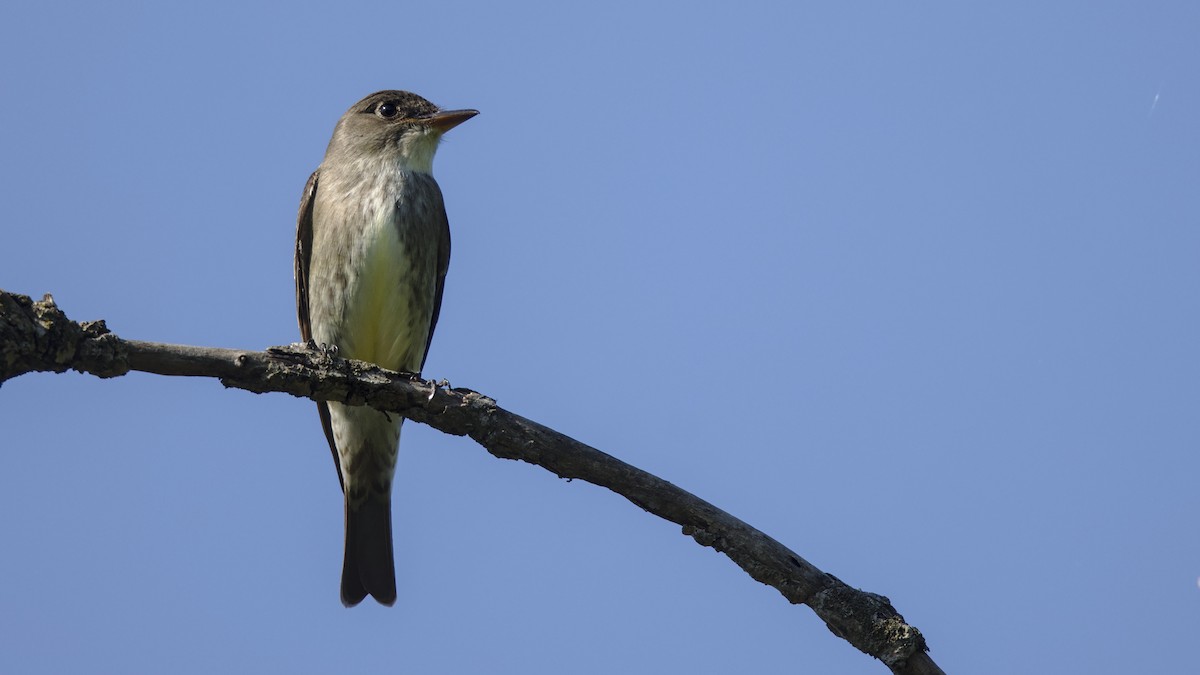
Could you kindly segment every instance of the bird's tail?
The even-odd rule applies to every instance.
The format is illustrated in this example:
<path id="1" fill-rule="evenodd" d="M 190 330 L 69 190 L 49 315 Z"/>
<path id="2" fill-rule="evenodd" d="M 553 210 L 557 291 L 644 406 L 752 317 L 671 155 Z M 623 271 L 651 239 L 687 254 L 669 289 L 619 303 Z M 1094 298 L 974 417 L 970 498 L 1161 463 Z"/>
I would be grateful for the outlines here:
<path id="1" fill-rule="evenodd" d="M 372 494 L 364 501 L 352 506 L 347 499 L 345 513 L 345 552 L 341 586 L 341 600 L 347 608 L 356 605 L 369 594 L 383 605 L 391 606 L 396 600 L 396 588 L 391 529 L 391 513 L 390 494 Z"/>

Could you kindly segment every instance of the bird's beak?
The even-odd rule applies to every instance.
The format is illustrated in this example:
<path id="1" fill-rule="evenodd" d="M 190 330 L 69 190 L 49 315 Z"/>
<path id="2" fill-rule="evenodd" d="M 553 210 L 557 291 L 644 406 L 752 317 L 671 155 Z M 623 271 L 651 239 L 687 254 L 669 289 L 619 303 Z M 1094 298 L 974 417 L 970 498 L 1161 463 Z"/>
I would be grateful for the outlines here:
<path id="1" fill-rule="evenodd" d="M 443 133 L 479 114 L 478 110 L 467 109 L 461 110 L 439 111 L 423 119 L 423 121 L 436 131 Z"/>

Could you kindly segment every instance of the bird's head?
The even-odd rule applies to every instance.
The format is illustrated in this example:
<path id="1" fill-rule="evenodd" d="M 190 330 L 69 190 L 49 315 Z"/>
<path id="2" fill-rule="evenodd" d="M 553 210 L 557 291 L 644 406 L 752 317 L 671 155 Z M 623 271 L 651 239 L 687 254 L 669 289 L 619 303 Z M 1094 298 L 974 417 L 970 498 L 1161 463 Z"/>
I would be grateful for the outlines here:
<path id="1" fill-rule="evenodd" d="M 360 158 L 377 156 L 381 153 L 395 154 L 402 169 L 423 173 L 431 173 L 433 159 L 438 143 L 445 132 L 478 114 L 476 110 L 442 110 L 422 97 L 406 91 L 388 90 L 371 94 L 352 106 L 339 121 L 330 143 L 328 154 L 341 153 Z"/>

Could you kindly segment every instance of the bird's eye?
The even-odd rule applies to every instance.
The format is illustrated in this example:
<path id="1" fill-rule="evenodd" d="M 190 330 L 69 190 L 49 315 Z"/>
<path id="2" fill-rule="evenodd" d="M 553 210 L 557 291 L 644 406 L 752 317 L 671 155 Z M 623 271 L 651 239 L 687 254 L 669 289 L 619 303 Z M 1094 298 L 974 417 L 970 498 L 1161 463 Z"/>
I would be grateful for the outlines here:
<path id="1" fill-rule="evenodd" d="M 379 105 L 376 110 L 376 113 L 381 117 L 389 119 L 396 117 L 399 111 L 396 105 L 390 102 L 384 102 Z"/>

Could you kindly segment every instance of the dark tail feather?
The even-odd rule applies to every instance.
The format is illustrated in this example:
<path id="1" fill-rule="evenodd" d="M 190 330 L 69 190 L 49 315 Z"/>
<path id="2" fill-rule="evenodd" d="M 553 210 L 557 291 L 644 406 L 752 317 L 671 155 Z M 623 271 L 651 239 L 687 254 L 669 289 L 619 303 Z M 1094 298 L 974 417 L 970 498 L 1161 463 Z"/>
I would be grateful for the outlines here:
<path id="1" fill-rule="evenodd" d="M 346 508 L 346 533 L 344 562 L 341 585 L 341 600 L 347 608 L 356 605 L 369 594 L 383 605 L 390 606 L 396 601 L 395 573 L 391 532 L 391 516 L 390 495 L 373 495 L 353 509 L 348 502 Z"/>

